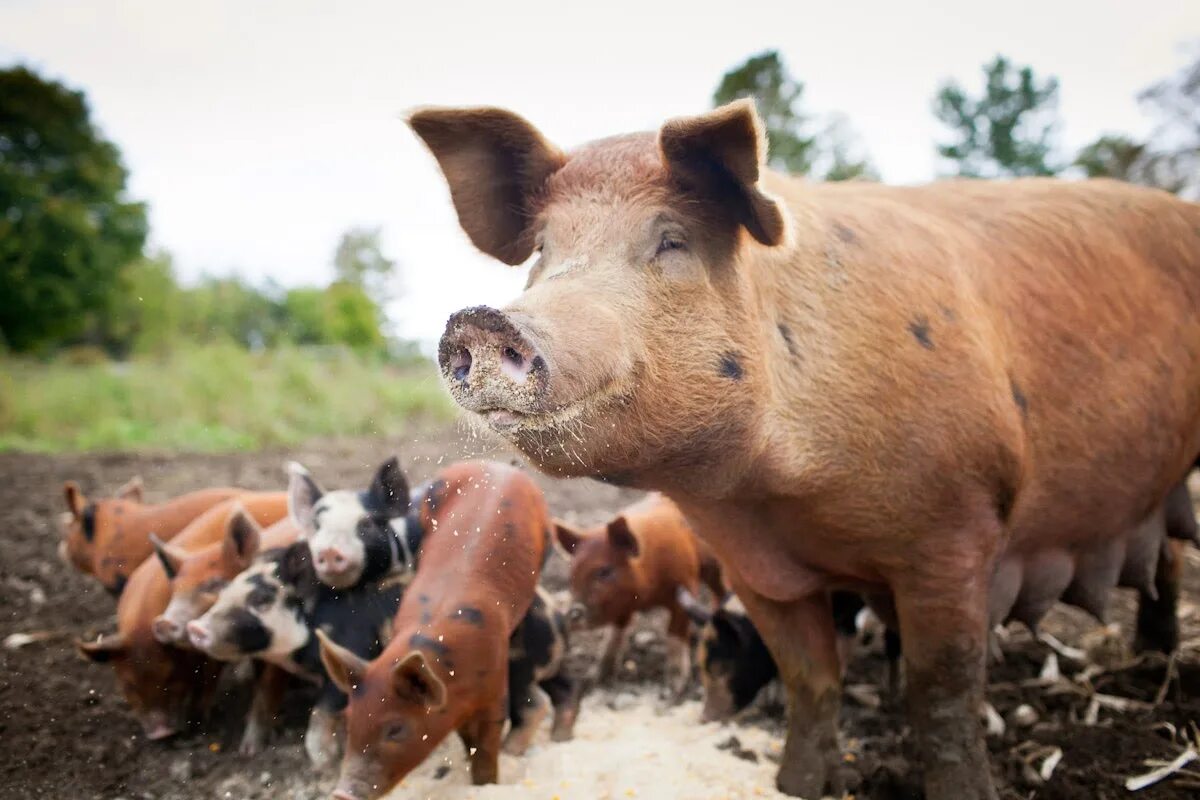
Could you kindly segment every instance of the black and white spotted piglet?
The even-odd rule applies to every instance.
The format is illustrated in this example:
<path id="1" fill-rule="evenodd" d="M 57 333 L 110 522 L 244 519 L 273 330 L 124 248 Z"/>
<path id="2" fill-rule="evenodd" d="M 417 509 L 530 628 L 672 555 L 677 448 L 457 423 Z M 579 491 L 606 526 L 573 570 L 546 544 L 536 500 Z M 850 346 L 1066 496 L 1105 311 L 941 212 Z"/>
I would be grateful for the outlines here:
<path id="1" fill-rule="evenodd" d="M 526 750 L 541 723 L 553 708 L 554 714 L 551 735 L 552 741 L 565 741 L 572 738 L 580 700 L 576 685 L 567 673 L 565 659 L 568 646 L 566 617 L 549 594 L 540 585 L 529 610 L 510 638 L 509 649 L 509 708 L 511 727 L 504 743 L 505 751 L 518 756 Z"/>
<path id="2" fill-rule="evenodd" d="M 335 590 L 318 581 L 307 542 L 300 541 L 286 548 L 267 551 L 258 556 L 252 566 L 235 578 L 221 592 L 212 608 L 187 628 L 192 645 L 216 659 L 231 661 L 252 658 L 273 664 L 293 674 L 317 683 L 321 687 L 305 737 L 305 750 L 316 767 L 328 766 L 336 756 L 337 724 L 348 699 L 326 676 L 314 630 L 320 629 L 360 657 L 371 660 L 381 652 L 390 635 L 390 626 L 400 602 L 402 588 L 396 580 L 366 581 L 345 590 Z"/>
<path id="3" fill-rule="evenodd" d="M 292 462 L 287 465 L 289 513 L 311 548 L 316 577 L 330 588 L 344 589 L 391 574 L 412 576 L 421 534 L 419 520 L 406 478 L 397 458 L 391 457 L 379 467 L 367 490 L 324 490 L 302 465 Z"/>

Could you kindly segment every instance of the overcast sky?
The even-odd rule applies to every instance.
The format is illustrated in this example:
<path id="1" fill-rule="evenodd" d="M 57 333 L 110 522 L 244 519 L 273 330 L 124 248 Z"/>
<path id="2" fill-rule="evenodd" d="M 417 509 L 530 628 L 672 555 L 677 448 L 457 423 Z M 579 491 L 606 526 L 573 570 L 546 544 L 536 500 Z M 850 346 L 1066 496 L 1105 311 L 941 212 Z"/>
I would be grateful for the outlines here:
<path id="1" fill-rule="evenodd" d="M 813 111 L 845 113 L 887 181 L 920 182 L 936 174 L 933 144 L 939 133 L 929 107 L 938 83 L 950 76 L 977 88 L 981 64 L 999 52 L 1061 79 L 1062 144 L 1070 151 L 1108 130 L 1143 134 L 1149 126 L 1133 100 L 1138 90 L 1183 66 L 1183 44 L 1200 38 L 1200 0 L 1041 0 L 910 2 L 895 0 L 704 3 L 654 1 L 433 3 L 206 0 L 202 2 L 0 0 L 0 63 L 23 62 L 88 93 L 97 122 L 123 151 L 131 176 L 131 194 L 150 202 L 153 242 L 173 253 L 182 276 L 238 271 L 256 280 L 269 276 L 286 285 L 329 280 L 331 254 L 340 232 L 351 225 L 382 225 L 386 251 L 402 264 L 404 296 L 391 310 L 404 335 L 436 338 L 449 312 L 471 303 L 501 304 L 519 292 L 524 274 L 477 254 L 459 229 L 435 163 L 400 121 L 403 111 L 421 103 L 505 105 L 526 116 L 563 147 L 618 132 L 656 128 L 665 117 L 704 111 L 721 73 L 754 52 L 776 47 L 806 87 L 806 103 Z"/>

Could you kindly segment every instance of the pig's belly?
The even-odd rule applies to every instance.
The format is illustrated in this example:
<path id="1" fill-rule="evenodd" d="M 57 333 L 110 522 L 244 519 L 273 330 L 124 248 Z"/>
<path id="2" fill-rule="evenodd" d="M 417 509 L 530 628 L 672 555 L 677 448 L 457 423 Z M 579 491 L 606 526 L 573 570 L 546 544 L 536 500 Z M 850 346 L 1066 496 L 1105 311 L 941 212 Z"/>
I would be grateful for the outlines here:
<path id="1" fill-rule="evenodd" d="M 1140 524 L 1123 533 L 1077 539 L 1067 547 L 1056 542 L 1040 548 L 1022 548 L 1004 553 L 998 561 L 993 577 L 989 601 L 991 624 L 997 624 L 1014 619 L 1033 627 L 1058 600 L 1080 607 L 1103 620 L 1112 590 L 1119 585 L 1153 593 L 1159 556 L 1167 537 L 1162 506 Z"/>

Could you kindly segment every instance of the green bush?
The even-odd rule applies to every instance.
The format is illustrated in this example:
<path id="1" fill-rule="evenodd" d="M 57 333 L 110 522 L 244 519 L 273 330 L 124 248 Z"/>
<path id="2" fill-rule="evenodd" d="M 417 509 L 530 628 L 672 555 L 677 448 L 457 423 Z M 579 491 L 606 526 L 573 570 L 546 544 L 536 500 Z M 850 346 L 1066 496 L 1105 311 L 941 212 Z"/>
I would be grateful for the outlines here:
<path id="1" fill-rule="evenodd" d="M 62 360 L 43 362 L 7 356 L 0 357 L 0 450 L 42 451 L 128 449 L 215 451 L 294 443 L 318 436 L 392 434 L 414 418 L 446 420 L 453 414 L 432 364 L 421 359 L 398 364 L 363 357 L 343 348 L 302 349 L 286 347 L 253 354 L 231 343 L 174 349 L 168 357 L 139 357 L 127 362 L 69 363 Z"/>

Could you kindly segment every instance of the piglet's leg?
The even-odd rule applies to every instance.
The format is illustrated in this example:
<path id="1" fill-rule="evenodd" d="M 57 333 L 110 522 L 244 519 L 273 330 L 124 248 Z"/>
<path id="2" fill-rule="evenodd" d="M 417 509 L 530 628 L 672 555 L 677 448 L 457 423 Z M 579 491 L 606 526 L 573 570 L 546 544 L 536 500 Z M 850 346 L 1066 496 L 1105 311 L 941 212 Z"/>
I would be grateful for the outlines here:
<path id="1" fill-rule="evenodd" d="M 970 569 L 963 566 L 968 557 L 962 552 L 958 558 L 927 559 L 930 572 L 911 574 L 893 585 L 903 645 L 910 719 L 925 770 L 925 790 L 928 800 L 994 800 L 997 796 L 991 780 L 983 732 L 977 713 L 984 699 L 985 661 L 988 648 L 988 568 Z"/>
<path id="2" fill-rule="evenodd" d="M 279 712 L 283 697 L 289 678 L 287 672 L 275 665 L 263 663 L 256 679 L 254 695 L 239 748 L 240 755 L 252 756 L 261 752 L 268 732 L 274 724 Z"/>
<path id="3" fill-rule="evenodd" d="M 1184 541 L 1177 539 L 1167 539 L 1162 544 L 1155 577 L 1156 598 L 1144 591 L 1140 592 L 1134 648 L 1137 652 L 1154 651 L 1171 654 L 1179 645 L 1178 604 L 1184 559 Z"/>
<path id="4" fill-rule="evenodd" d="M 506 711 L 507 701 L 503 700 L 500 704 L 477 713 L 473 716 L 459 729 L 459 733 L 468 751 L 468 756 L 471 766 L 472 784 L 480 785 L 498 782 L 499 772 L 499 756 L 501 749 L 502 729 L 507 717 Z"/>
<path id="5" fill-rule="evenodd" d="M 510 729 L 504 741 L 503 751 L 511 755 L 523 755 L 529 747 L 543 720 L 550 714 L 551 702 L 545 691 L 535 684 L 529 686 L 518 717 L 519 721 Z"/>
<path id="6" fill-rule="evenodd" d="M 773 602 L 739 584 L 734 587 L 776 661 L 788 698 L 786 739 L 777 784 L 780 791 L 790 795 L 811 798 L 841 794 L 840 777 L 837 768 L 840 759 L 837 732 L 841 677 L 836 634 L 828 596 L 822 592 L 788 603 Z"/>
<path id="7" fill-rule="evenodd" d="M 627 619 L 612 625 L 609 629 L 608 639 L 596 672 L 596 682 L 602 685 L 609 683 L 615 673 L 616 665 L 622 651 L 626 636 L 629 620 Z"/>
<path id="8" fill-rule="evenodd" d="M 671 609 L 667 633 L 669 664 L 668 674 L 670 698 L 674 704 L 682 701 L 687 691 L 691 676 L 691 657 L 689 641 L 690 623 L 687 615 L 680 606 Z"/>
<path id="9" fill-rule="evenodd" d="M 319 703 L 312 711 L 304 738 L 304 748 L 315 769 L 322 770 L 332 765 L 337 756 L 337 731 L 341 714 L 323 708 Z"/>

